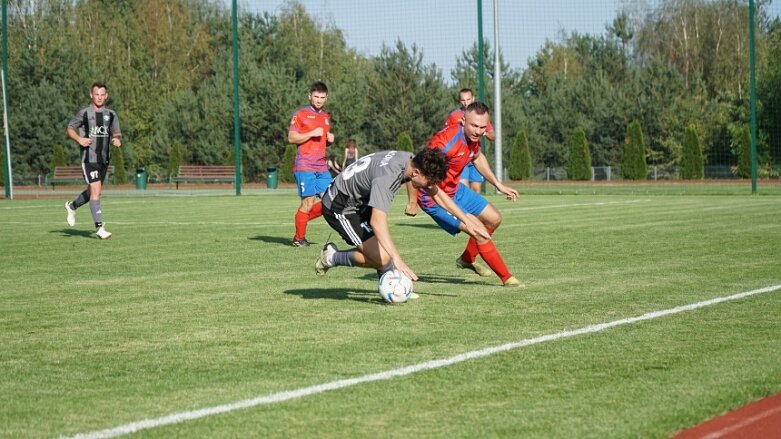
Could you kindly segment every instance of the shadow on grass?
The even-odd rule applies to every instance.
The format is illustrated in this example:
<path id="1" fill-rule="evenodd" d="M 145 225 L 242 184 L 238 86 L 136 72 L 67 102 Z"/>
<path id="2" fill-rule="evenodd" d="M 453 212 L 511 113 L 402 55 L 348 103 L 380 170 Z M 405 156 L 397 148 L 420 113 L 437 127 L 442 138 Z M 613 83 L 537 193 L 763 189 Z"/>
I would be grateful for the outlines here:
<path id="1" fill-rule="evenodd" d="M 440 229 L 440 226 L 435 223 L 431 224 L 432 223 L 426 224 L 421 224 L 401 223 L 400 223 L 395 224 L 401 227 L 410 227 L 428 229 Z"/>
<path id="2" fill-rule="evenodd" d="M 92 239 L 94 232 L 86 230 L 70 229 L 62 229 L 58 230 L 51 230 L 50 233 L 59 233 L 65 237 L 84 237 Z"/>
<path id="3" fill-rule="evenodd" d="M 378 305 L 384 305 L 386 304 L 380 297 L 376 291 L 370 290 L 354 290 L 334 288 L 323 288 L 311 289 L 295 289 L 283 291 L 285 294 L 298 295 L 305 299 L 321 299 L 344 300 L 350 300 Z"/>
<path id="4" fill-rule="evenodd" d="M 291 244 L 292 244 L 292 238 L 275 236 L 270 236 L 258 235 L 260 236 L 249 237 L 248 240 L 254 240 L 272 244 L 280 244 L 289 247 L 293 248 Z M 318 247 L 318 244 L 310 241 L 311 247 Z"/>

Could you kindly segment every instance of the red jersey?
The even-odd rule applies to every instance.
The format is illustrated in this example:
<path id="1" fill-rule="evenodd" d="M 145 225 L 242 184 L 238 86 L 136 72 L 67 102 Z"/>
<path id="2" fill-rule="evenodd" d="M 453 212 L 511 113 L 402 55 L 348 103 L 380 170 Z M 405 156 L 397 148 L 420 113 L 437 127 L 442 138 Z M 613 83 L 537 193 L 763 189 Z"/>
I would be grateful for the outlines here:
<path id="1" fill-rule="evenodd" d="M 319 137 L 313 137 L 298 145 L 293 171 L 328 172 L 326 158 L 327 136 L 330 129 L 330 115 L 323 110 L 317 111 L 310 106 L 298 109 L 294 114 L 288 130 L 300 133 L 305 133 L 319 127 L 323 127 L 323 135 Z"/>
<path id="2" fill-rule="evenodd" d="M 480 142 L 471 142 L 464 136 L 463 127 L 460 123 L 456 125 L 447 125 L 435 135 L 429 142 L 427 146 L 431 148 L 441 149 L 445 152 L 448 159 L 449 167 L 445 179 L 438 184 L 439 189 L 444 191 L 447 195 L 453 198 L 458 190 L 461 174 L 464 168 L 470 163 L 481 148 Z M 418 192 L 418 201 L 420 205 L 429 206 L 435 204 L 431 198 L 422 188 Z"/>
<path id="3" fill-rule="evenodd" d="M 459 108 L 454 110 L 449 114 L 445 123 L 445 126 L 452 125 L 457 125 L 462 124 L 464 116 L 464 109 Z M 489 120 L 486 128 L 486 132 L 489 133 L 495 131 L 492 125 Z"/>

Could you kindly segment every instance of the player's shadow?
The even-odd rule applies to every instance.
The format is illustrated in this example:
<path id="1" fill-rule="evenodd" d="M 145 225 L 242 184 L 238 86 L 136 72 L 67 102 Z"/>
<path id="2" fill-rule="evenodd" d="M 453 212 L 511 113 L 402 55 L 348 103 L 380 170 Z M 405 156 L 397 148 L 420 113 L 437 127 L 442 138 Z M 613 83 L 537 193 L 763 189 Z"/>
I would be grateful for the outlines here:
<path id="1" fill-rule="evenodd" d="M 304 299 L 320 299 L 343 300 L 351 300 L 365 303 L 381 305 L 385 303 L 379 296 L 376 291 L 370 290 L 354 290 L 335 288 L 312 288 L 308 289 L 293 289 L 284 291 L 285 294 L 296 295 L 300 296 Z"/>
<path id="2" fill-rule="evenodd" d="M 401 223 L 396 223 L 397 226 L 404 227 L 410 227 L 428 229 L 440 229 L 440 226 L 436 224 L 416 224 L 407 222 L 403 222 Z"/>
<path id="3" fill-rule="evenodd" d="M 287 237 L 271 236 L 261 235 L 256 236 L 247 238 L 250 240 L 254 240 L 272 244 L 279 244 L 287 246 L 292 248 L 291 244 L 292 242 L 291 238 Z M 314 247 L 317 243 L 310 242 Z"/>
<path id="4" fill-rule="evenodd" d="M 445 276 L 433 274 L 422 274 L 418 273 L 418 279 L 414 291 L 423 297 L 427 296 L 450 297 L 457 297 L 457 294 L 444 293 L 436 286 L 426 286 L 421 284 L 425 283 L 432 284 L 447 284 L 458 285 L 460 289 L 466 287 L 488 285 L 488 283 L 482 283 L 468 282 L 462 277 Z M 366 273 L 361 278 L 371 281 L 378 282 L 376 273 Z"/>
<path id="5" fill-rule="evenodd" d="M 67 237 L 81 237 L 92 238 L 93 232 L 87 230 L 69 229 L 60 229 L 58 230 L 51 230 L 50 233 L 58 233 L 62 236 Z"/>

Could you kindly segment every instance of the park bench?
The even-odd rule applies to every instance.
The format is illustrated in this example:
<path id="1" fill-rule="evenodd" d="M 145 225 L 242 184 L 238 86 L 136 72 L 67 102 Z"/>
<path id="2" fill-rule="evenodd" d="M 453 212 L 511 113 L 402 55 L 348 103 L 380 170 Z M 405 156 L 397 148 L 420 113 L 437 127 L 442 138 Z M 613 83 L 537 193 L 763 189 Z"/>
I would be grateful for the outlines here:
<path id="1" fill-rule="evenodd" d="M 180 183 L 233 183 L 235 180 L 235 167 L 230 165 L 181 165 L 178 169 L 176 175 L 170 180 L 176 183 L 177 190 Z"/>
<path id="2" fill-rule="evenodd" d="M 51 185 L 54 191 L 56 185 L 75 184 L 86 184 L 82 168 L 79 164 L 78 166 L 56 166 L 53 172 L 46 175 L 45 181 L 45 185 Z M 109 165 L 105 181 L 112 181 L 114 170 L 114 165 Z"/>

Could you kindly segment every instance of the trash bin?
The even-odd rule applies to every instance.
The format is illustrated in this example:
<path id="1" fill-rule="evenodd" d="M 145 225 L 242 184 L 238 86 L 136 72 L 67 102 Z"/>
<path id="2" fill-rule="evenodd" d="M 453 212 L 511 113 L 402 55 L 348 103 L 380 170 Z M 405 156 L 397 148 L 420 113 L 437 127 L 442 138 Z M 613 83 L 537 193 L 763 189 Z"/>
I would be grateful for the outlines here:
<path id="1" fill-rule="evenodd" d="M 135 184 L 137 190 L 144 190 L 147 188 L 148 178 L 148 174 L 144 167 L 136 169 Z"/>
<path id="2" fill-rule="evenodd" d="M 276 189 L 278 186 L 278 171 L 276 167 L 269 167 L 266 169 L 267 173 L 266 180 L 267 188 L 272 189 Z"/>

